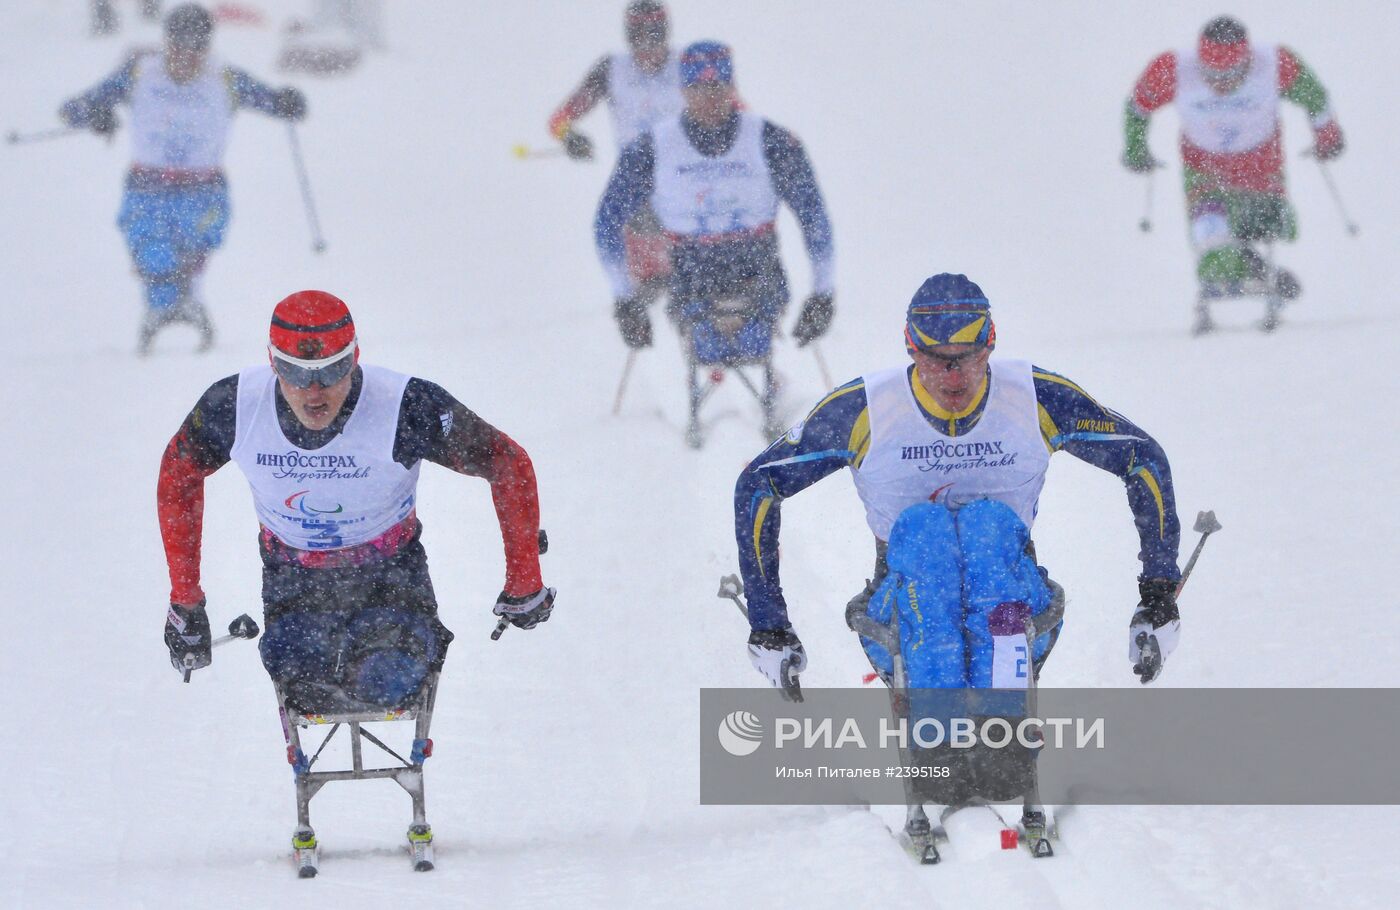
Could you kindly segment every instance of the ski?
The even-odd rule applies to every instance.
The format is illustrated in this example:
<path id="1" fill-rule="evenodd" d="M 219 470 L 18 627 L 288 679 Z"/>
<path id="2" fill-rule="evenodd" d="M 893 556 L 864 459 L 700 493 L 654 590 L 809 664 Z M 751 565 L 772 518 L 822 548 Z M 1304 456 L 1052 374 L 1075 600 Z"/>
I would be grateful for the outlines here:
<path id="1" fill-rule="evenodd" d="M 935 865 L 943 860 L 937 845 L 948 842 L 948 835 L 942 825 L 932 826 L 925 817 L 921 824 L 916 820 L 906 824 L 905 828 L 895 835 L 896 840 L 913 860 L 921 865 Z"/>
<path id="2" fill-rule="evenodd" d="M 293 856 L 299 878 L 314 878 L 318 872 L 318 842 L 311 828 L 299 828 L 292 838 Z"/>
<path id="3" fill-rule="evenodd" d="M 434 862 L 431 827 L 425 824 L 414 824 L 408 830 L 408 837 L 412 861 L 414 870 L 421 872 L 434 870 Z"/>

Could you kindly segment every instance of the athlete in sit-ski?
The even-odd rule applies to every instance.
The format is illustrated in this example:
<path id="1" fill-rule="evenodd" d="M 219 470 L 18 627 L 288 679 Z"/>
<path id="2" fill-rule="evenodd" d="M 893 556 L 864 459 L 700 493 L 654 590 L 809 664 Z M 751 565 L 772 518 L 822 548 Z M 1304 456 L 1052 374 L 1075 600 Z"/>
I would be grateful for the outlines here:
<path id="1" fill-rule="evenodd" d="M 1285 47 L 1250 43 L 1244 25 L 1224 15 L 1206 24 L 1195 48 L 1162 54 L 1152 61 L 1137 82 L 1125 108 L 1123 162 L 1132 171 L 1146 173 L 1159 166 L 1147 144 L 1151 114 L 1175 100 L 1182 125 L 1180 142 L 1191 241 L 1197 257 L 1197 275 L 1201 288 L 1195 331 L 1204 333 L 1213 327 L 1207 302 L 1213 298 L 1260 292 L 1284 301 L 1298 297 L 1301 285 L 1289 271 L 1275 267 L 1253 244 L 1295 240 L 1297 231 L 1295 213 L 1286 196 L 1279 101 L 1282 97 L 1304 108 L 1314 133 L 1313 155 L 1324 161 L 1337 157 L 1344 149 L 1343 137 L 1320 80 L 1295 52 Z M 1271 330 L 1277 323 L 1277 311 L 1271 307 L 1263 327 Z"/>
<path id="2" fill-rule="evenodd" d="M 422 460 L 489 481 L 505 548 L 506 578 L 493 612 L 526 630 L 549 618 L 555 591 L 542 585 L 539 562 L 539 507 L 532 463 L 522 448 L 430 381 L 359 363 L 359 347 L 351 315 L 342 300 L 314 289 L 293 294 L 276 305 L 270 326 L 269 362 L 218 381 L 205 392 L 169 444 L 161 462 L 157 508 L 172 585 L 165 639 L 177 669 L 192 655 L 195 668 L 209 665 L 211 649 L 200 571 L 204 479 L 229 461 L 236 462 L 249 481 L 260 526 L 265 630 L 260 646 L 264 666 L 294 704 L 319 709 L 328 703 L 400 706 L 418 692 L 430 669 L 439 668 L 452 635 L 440 624 L 416 514 L 416 486 Z"/>
<path id="3" fill-rule="evenodd" d="M 833 313 L 833 252 L 831 227 L 818 185 L 802 143 L 792 133 L 740 107 L 733 83 L 733 61 L 728 46 L 705 40 L 686 47 L 679 60 L 686 109 L 678 116 L 659 122 L 625 148 L 602 198 L 595 222 L 596 245 L 615 297 L 614 314 L 625 342 L 635 349 L 652 344 L 649 304 L 625 265 L 623 227 L 634 214 L 650 204 L 673 243 L 670 285 L 670 312 L 684 323 L 705 320 L 716 303 L 731 297 L 744 297 L 771 329 L 787 304 L 789 293 L 775 230 L 779 201 L 787 203 L 799 221 L 812 268 L 812 289 L 793 330 L 800 347 L 825 333 Z"/>
<path id="4" fill-rule="evenodd" d="M 666 7 L 656 0 L 634 0 L 625 8 L 624 25 L 628 51 L 604 56 L 593 65 L 578 88 L 549 118 L 550 133 L 561 141 L 568 156 L 576 160 L 592 160 L 594 152 L 592 140 L 576 128 L 576 122 L 605 99 L 610 111 L 615 142 L 620 151 L 659 122 L 677 116 L 684 107 L 678 58 L 668 44 L 669 22 Z M 630 276 L 652 301 L 662 291 L 670 270 L 670 245 L 650 207 L 643 207 L 632 216 L 624 228 L 626 262 Z"/>
<path id="5" fill-rule="evenodd" d="M 1123 479 L 1140 540 L 1140 602 L 1129 624 L 1130 661 L 1144 684 L 1156 678 L 1178 639 L 1179 621 L 1175 598 L 1179 528 L 1168 461 L 1160 446 L 1135 424 L 1100 404 L 1073 381 L 1027 362 L 991 359 L 996 337 L 988 301 L 978 286 L 963 275 L 939 274 L 924 281 L 908 307 L 904 341 L 914 363 L 868 374 L 833 390 L 798 424 L 745 467 L 735 490 L 735 528 L 752 631 L 748 647 L 752 663 L 776 686 L 782 686 L 784 663 L 792 674 L 806 666 L 805 652 L 790 622 L 779 576 L 780 503 L 841 468 L 849 468 L 876 542 L 876 578 L 848 605 L 848 614 L 865 613 L 884 624 L 899 610 L 903 641 L 920 643 L 904 652 L 911 688 L 1027 688 L 1027 645 L 1037 674 L 1061 626 L 1027 643 L 1025 620 L 1049 607 L 1052 593 L 1029 541 L 1049 457 L 1062 449 Z M 888 682 L 891 657 L 880 645 L 863 638 L 871 662 Z"/>
<path id="6" fill-rule="evenodd" d="M 207 350 L 213 343 L 213 327 L 197 288 L 209 254 L 222 245 L 229 216 L 229 196 L 222 162 L 234 112 L 249 107 L 291 122 L 305 117 L 306 99 L 293 87 L 274 90 L 245 73 L 209 56 L 214 21 L 204 9 L 193 3 L 177 6 L 166 18 L 163 51 L 137 54 L 95 88 L 63 104 L 59 114 L 65 123 L 111 137 L 119 126 L 113 108 L 124 101 L 130 106 L 133 163 L 127 176 L 118 223 L 130 250 L 135 271 L 144 284 L 147 309 L 139 332 L 138 353 L 147 354 L 157 331 L 174 321 L 193 324 L 200 333 L 200 350 Z"/>

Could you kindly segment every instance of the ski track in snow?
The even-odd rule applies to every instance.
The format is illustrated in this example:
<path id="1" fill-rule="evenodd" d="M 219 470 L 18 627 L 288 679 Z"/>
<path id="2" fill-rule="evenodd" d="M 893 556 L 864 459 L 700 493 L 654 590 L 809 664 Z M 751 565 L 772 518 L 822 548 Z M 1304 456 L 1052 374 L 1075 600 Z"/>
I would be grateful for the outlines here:
<path id="1" fill-rule="evenodd" d="M 220 335 L 213 353 L 193 357 L 193 332 L 171 329 L 145 363 L 133 357 L 140 295 L 114 222 L 128 150 L 85 136 L 2 150 L 7 330 L 1 338 L 10 413 L 0 469 L 9 478 L 0 674 L 13 711 L 0 800 L 0 865 L 5 907 L 271 907 L 295 898 L 351 910 L 400 906 L 1001 906 L 1032 899 L 1045 907 L 1383 907 L 1397 885 L 1395 811 L 1384 807 L 1081 807 L 1067 816 L 1054 860 L 1000 852 L 989 817 L 960 818 L 944 865 L 917 869 L 884 832 L 901 810 L 698 806 L 697 687 L 754 685 L 739 617 L 713 594 L 717 577 L 735 569 L 730 498 L 736 472 L 761 446 L 754 409 L 733 381 L 716 393 L 706 449 L 683 446 L 684 381 L 674 338 L 639 356 L 621 418 L 608 416 L 624 356 L 589 233 L 606 166 L 512 159 L 513 143 L 547 144 L 546 116 L 598 55 L 621 45 L 621 3 L 387 3 L 389 50 L 344 79 L 300 79 L 312 111 L 300 133 L 330 251 L 313 257 L 283 127 L 252 112 L 239 115 L 228 154 L 234 217 L 203 287 Z M 902 359 L 899 325 L 910 292 L 932 271 L 967 271 L 994 299 L 1003 356 L 1024 356 L 1064 374 L 1155 433 L 1171 455 L 1183 524 L 1208 507 L 1224 522 L 1183 599 L 1184 636 L 1162 686 L 1390 686 L 1399 639 L 1384 568 L 1399 532 L 1396 479 L 1378 454 L 1399 438 L 1391 263 L 1400 211 L 1391 153 L 1398 143 L 1387 69 L 1400 18 L 1393 4 L 1235 3 L 1254 36 L 1293 45 L 1327 84 L 1350 146 L 1334 174 L 1363 233 L 1349 240 L 1311 161 L 1288 161 L 1303 236 L 1280 255 L 1305 286 L 1275 338 L 1249 330 L 1253 304 L 1220 309 L 1228 332 L 1190 339 L 1191 280 L 1176 164 L 1158 176 L 1153 234 L 1138 233 L 1143 186 L 1117 166 L 1122 98 L 1153 54 L 1188 43 L 1216 6 L 1191 0 L 1143 15 L 1127 4 L 954 4 L 672 2 L 676 43 L 713 35 L 734 44 L 739 88 L 750 106 L 804 138 L 833 215 L 838 253 L 837 319 L 824 348 L 837 382 Z M 439 869 L 415 875 L 402 848 L 409 801 L 393 784 L 332 784 L 313 803 L 323 874 L 299 883 L 288 860 L 295 801 L 269 687 L 252 646 L 231 644 L 186 687 L 168 667 L 160 633 L 167 584 L 154 513 L 155 470 L 165 442 L 206 385 L 261 358 L 272 303 L 302 286 L 340 293 L 355 311 L 367 360 L 437 380 L 531 451 L 553 548 L 543 563 L 560 603 L 548 626 L 488 641 L 503 561 L 486 485 L 428 467 L 420 508 L 444 621 L 457 633 L 441 688 L 426 785 Z M 1040 555 L 1071 595 L 1067 623 L 1045 685 L 1132 686 L 1122 635 L 1135 598 L 1136 540 L 1118 481 L 1062 455 L 1054 460 L 1035 533 Z M 865 665 L 841 609 L 869 572 L 870 540 L 848 480 L 834 477 L 785 506 L 784 582 L 811 660 L 807 686 L 854 686 Z M 0 9 L 1 126 L 44 129 L 60 101 L 109 73 L 132 36 L 87 40 L 84 0 L 54 0 Z M 242 477 L 229 467 L 208 482 L 203 577 L 215 626 L 259 605 L 255 523 Z M 273 31 L 228 25 L 215 38 L 219 55 L 278 85 Z M 793 418 L 824 393 L 813 358 L 782 342 L 778 355 Z M 810 280 L 795 224 L 784 215 L 783 240 L 796 296 Z M 1176 116 L 1169 109 L 1153 125 L 1156 155 L 1174 159 Z M 1286 148 L 1306 145 L 1304 118 L 1285 110 Z M 601 111 L 584 123 L 603 151 L 611 145 Z"/>

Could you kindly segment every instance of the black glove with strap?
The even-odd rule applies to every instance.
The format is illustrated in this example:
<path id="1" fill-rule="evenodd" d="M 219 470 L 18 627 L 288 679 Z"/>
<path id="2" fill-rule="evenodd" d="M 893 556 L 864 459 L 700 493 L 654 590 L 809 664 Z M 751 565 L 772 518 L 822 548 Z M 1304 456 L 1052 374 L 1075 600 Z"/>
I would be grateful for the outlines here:
<path id="1" fill-rule="evenodd" d="M 274 112 L 277 117 L 291 121 L 299 121 L 305 117 L 307 110 L 307 103 L 304 94 L 299 90 L 293 87 L 286 87 L 276 92 L 274 102 Z"/>
<path id="2" fill-rule="evenodd" d="M 1130 624 L 1129 658 L 1142 684 L 1154 681 L 1160 674 L 1166 659 L 1176 647 L 1180 632 L 1180 619 L 1175 597 L 1177 582 L 1172 580 L 1143 578 L 1139 580 L 1140 602 Z"/>
<path id="3" fill-rule="evenodd" d="M 630 348 L 637 349 L 652 346 L 652 327 L 646 303 L 637 297 L 617 298 L 614 308 L 614 316 L 624 341 Z"/>
<path id="4" fill-rule="evenodd" d="M 179 671 L 193 670 L 209 666 L 211 662 L 211 637 L 210 628 L 203 600 L 199 604 L 189 607 L 171 604 L 167 616 L 164 632 L 164 640 L 169 650 L 172 665 Z"/>
<path id="5" fill-rule="evenodd" d="M 832 293 L 813 293 L 806 298 L 793 331 L 793 335 L 798 347 L 802 347 L 826 333 L 832 320 L 834 309 L 834 299 Z"/>
<path id="6" fill-rule="evenodd" d="M 591 160 L 593 156 L 593 143 L 588 136 L 570 129 L 561 138 L 567 156 L 574 160 Z"/>
<path id="7" fill-rule="evenodd" d="M 552 609 L 556 592 L 555 589 L 545 587 L 531 594 L 517 597 L 507 595 L 503 590 L 493 608 L 493 614 L 503 617 L 518 628 L 528 630 L 549 619 Z"/>

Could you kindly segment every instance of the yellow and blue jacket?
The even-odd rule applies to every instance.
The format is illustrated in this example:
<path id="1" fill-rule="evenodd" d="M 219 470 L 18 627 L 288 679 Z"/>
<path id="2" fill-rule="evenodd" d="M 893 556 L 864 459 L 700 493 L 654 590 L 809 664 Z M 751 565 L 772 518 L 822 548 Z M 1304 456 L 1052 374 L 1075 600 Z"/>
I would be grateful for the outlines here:
<path id="1" fill-rule="evenodd" d="M 752 628 L 777 629 L 790 625 L 780 582 L 778 542 L 782 501 L 842 468 L 858 469 L 870 448 L 869 416 L 863 379 L 856 379 L 833 390 L 812 409 L 797 432 L 778 439 L 744 469 L 735 488 L 735 531 Z M 1143 578 L 1177 579 L 1180 533 L 1169 465 L 1164 450 L 1151 436 L 1118 413 L 1101 405 L 1077 384 L 1054 372 L 1032 367 L 1042 437 L 1050 452 L 1063 451 L 1122 478 L 1139 536 Z M 968 433 L 985 411 L 987 384 L 970 407 L 956 414 L 941 409 L 920 383 L 911 364 L 906 375 L 917 402 L 932 426 L 951 438 Z"/>

